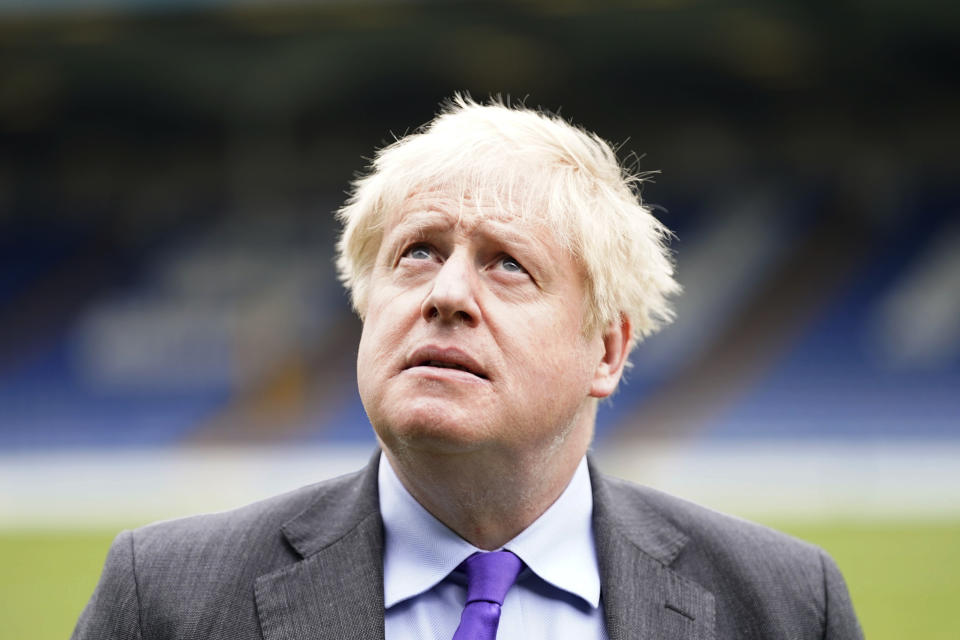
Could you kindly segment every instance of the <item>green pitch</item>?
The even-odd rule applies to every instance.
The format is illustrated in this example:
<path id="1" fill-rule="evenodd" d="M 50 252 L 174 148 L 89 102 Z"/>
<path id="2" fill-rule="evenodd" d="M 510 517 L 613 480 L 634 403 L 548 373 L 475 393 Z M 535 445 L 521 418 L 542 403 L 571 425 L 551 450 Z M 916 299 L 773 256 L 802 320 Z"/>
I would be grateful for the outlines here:
<path id="1" fill-rule="evenodd" d="M 0 532 L 0 631 L 0 640 L 65 640 L 69 637 L 76 619 L 94 587 L 113 536 L 109 534 L 70 533 L 12 533 Z"/>
<path id="2" fill-rule="evenodd" d="M 927 640 L 954 640 L 958 637 L 955 610 L 960 600 L 960 523 L 922 524 L 905 522 L 884 524 L 824 523 L 779 524 L 778 528 L 822 546 L 833 555 L 846 576 L 856 608 L 869 640 L 920 638 Z M 0 533 L 0 640 L 65 640 L 96 582 L 113 534 L 65 533 Z"/>
<path id="3" fill-rule="evenodd" d="M 852 523 L 773 525 L 782 530 L 819 545 L 833 556 L 846 578 L 854 605 L 869 640 L 914 638 L 928 640 L 955 640 L 960 637 L 955 611 L 960 601 L 960 521 L 931 524 L 893 522 L 881 525 Z"/>

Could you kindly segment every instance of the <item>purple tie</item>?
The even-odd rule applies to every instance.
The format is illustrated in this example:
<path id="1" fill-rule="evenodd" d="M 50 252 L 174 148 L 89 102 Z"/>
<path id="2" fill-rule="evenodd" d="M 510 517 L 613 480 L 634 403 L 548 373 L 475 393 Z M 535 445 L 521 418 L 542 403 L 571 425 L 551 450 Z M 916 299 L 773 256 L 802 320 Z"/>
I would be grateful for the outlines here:
<path id="1" fill-rule="evenodd" d="M 452 640 L 495 640 L 500 617 L 502 604 L 508 590 L 513 585 L 523 566 L 522 560 L 508 550 L 496 552 L 478 552 L 466 559 L 460 566 L 465 570 L 467 577 L 467 597 L 459 625 Z"/>

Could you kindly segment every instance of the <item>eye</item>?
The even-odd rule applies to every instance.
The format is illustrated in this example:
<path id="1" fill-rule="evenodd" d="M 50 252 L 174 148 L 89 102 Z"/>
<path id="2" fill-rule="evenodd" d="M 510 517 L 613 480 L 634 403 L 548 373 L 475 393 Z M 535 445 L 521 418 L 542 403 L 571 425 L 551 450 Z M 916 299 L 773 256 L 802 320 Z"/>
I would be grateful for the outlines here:
<path id="1" fill-rule="evenodd" d="M 499 263 L 505 271 L 517 273 L 526 273 L 526 271 L 517 260 L 508 255 L 504 255 L 499 259 Z"/>
<path id="2" fill-rule="evenodd" d="M 403 257 L 410 258 L 416 260 L 429 260 L 433 254 L 432 250 L 428 245 L 422 244 L 415 244 L 406 249 L 402 256 Z"/>

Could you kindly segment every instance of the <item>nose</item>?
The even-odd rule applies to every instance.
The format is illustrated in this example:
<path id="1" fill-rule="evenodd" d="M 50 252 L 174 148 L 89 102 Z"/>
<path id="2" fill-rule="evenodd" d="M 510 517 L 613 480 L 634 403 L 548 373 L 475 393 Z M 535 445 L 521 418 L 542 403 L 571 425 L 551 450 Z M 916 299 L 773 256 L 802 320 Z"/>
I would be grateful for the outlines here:
<path id="1" fill-rule="evenodd" d="M 468 326 L 476 326 L 480 318 L 480 310 L 476 297 L 477 275 L 469 257 L 458 252 L 454 252 L 444 262 L 435 275 L 429 291 L 422 304 L 421 315 L 428 321 L 438 321 L 446 323 L 460 322 Z"/>

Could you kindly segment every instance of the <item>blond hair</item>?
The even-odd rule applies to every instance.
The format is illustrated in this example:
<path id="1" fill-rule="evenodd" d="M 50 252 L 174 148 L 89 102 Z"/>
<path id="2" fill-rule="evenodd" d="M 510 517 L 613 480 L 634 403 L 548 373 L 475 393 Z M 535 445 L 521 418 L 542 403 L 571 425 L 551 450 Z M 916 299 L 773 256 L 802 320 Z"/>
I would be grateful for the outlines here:
<path id="1" fill-rule="evenodd" d="M 632 322 L 631 346 L 673 319 L 668 297 L 679 292 L 666 242 L 670 233 L 641 202 L 637 189 L 643 178 L 621 166 L 612 147 L 601 138 L 552 115 L 494 100 L 484 105 L 458 94 L 427 125 L 377 151 L 368 172 L 354 181 L 348 200 L 336 214 L 344 227 L 337 245 L 337 269 L 358 314 L 364 318 L 370 279 L 387 215 L 398 210 L 412 192 L 426 188 L 455 189 L 461 194 L 494 194 L 495 204 L 514 215 L 551 229 L 562 246 L 578 259 L 587 273 L 588 297 L 587 329 L 605 327 L 625 316 Z"/>

